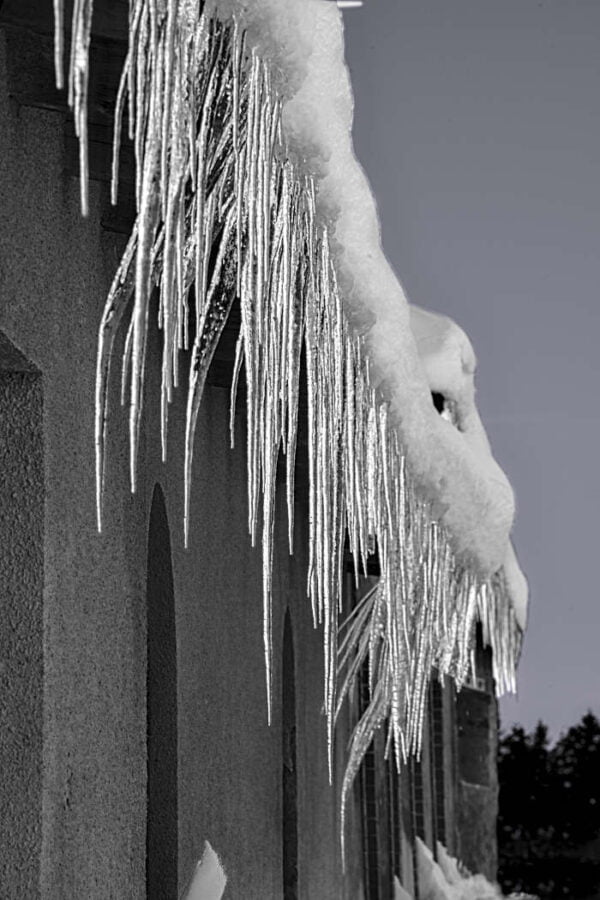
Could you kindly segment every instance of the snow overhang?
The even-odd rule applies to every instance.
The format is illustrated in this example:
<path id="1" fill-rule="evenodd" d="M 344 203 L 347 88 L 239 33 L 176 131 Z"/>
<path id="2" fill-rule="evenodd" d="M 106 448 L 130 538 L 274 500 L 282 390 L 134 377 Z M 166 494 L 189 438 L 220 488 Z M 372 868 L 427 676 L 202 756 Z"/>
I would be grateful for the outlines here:
<path id="1" fill-rule="evenodd" d="M 486 578 L 504 569 L 520 626 L 525 627 L 527 589 L 509 540 L 516 505 L 509 481 L 495 460 L 474 402 L 475 355 L 466 334 L 450 320 L 408 305 L 406 293 L 383 253 L 376 205 L 369 184 L 355 156 L 351 137 L 353 106 L 351 83 L 344 57 L 343 19 L 335 4 L 314 0 L 265 0 L 257 5 L 239 0 L 227 6 L 245 21 L 259 51 L 274 58 L 283 96 L 282 123 L 291 152 L 317 183 L 317 212 L 330 231 L 333 260 L 347 318 L 364 337 L 374 383 L 389 402 L 392 420 L 397 428 L 412 471 L 435 514 L 446 527 L 457 551 Z M 431 403 L 431 391 L 446 395 L 457 413 L 455 425 L 439 415 Z"/>
<path id="2" fill-rule="evenodd" d="M 272 696 L 273 539 L 277 462 L 284 447 L 290 548 L 293 540 L 295 451 L 298 428 L 300 372 L 306 377 L 308 450 L 308 590 L 314 623 L 322 626 L 325 676 L 324 701 L 331 768 L 335 719 L 365 662 L 373 676 L 371 699 L 353 734 L 343 790 L 344 798 L 376 729 L 387 721 L 398 760 L 419 753 L 429 677 L 450 675 L 460 687 L 468 676 L 477 619 L 491 648 L 497 692 L 513 690 L 525 616 L 526 587 L 508 541 L 515 507 L 511 487 L 492 456 L 473 399 L 474 356 L 466 336 L 448 320 L 409 307 L 405 293 L 382 252 L 375 202 L 351 146 L 352 95 L 344 60 L 341 16 L 334 4 L 318 0 L 231 0 L 215 3 L 137 0 L 117 105 L 117 135 L 128 103 L 135 151 L 137 219 L 108 296 L 99 329 L 96 399 L 96 472 L 99 525 L 105 476 L 110 368 L 118 328 L 127 329 L 121 370 L 129 401 L 130 471 L 134 490 L 141 428 L 151 292 L 159 286 L 159 326 L 162 330 L 161 441 L 166 455 L 168 412 L 182 358 L 188 367 L 184 451 L 184 534 L 188 539 L 194 439 L 207 373 L 235 298 L 242 312 L 231 395 L 243 370 L 246 389 L 249 530 L 254 544 L 262 537 L 265 665 L 268 705 Z M 82 207 L 86 205 L 85 96 L 90 19 L 75 6 L 70 75 L 71 95 L 82 146 Z M 339 628 L 344 589 L 343 560 L 346 533 L 358 575 L 376 545 L 381 566 L 381 580 Z M 448 416 L 437 413 L 431 391 L 446 398 Z"/>

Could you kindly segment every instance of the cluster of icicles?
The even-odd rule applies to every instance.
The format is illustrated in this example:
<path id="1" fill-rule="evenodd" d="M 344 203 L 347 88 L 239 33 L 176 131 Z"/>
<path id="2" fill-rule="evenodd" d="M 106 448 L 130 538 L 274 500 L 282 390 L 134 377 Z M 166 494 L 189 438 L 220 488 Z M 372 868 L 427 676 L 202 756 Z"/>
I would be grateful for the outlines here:
<path id="1" fill-rule="evenodd" d="M 344 799 L 376 729 L 387 723 L 389 742 L 400 762 L 419 751 L 425 700 L 432 669 L 461 683 L 469 672 L 475 621 L 482 621 L 486 641 L 492 645 L 498 690 L 512 689 L 520 636 L 505 588 L 499 579 L 484 583 L 453 553 L 447 534 L 434 520 L 408 471 L 397 433 L 388 420 L 387 407 L 370 383 L 367 360 L 344 315 L 325 225 L 318 220 L 313 179 L 288 154 L 281 124 L 281 103 L 273 86 L 268 63 L 247 46 L 241 25 L 209 15 L 200 0 L 130 0 L 129 44 L 116 104 L 112 194 L 116 203 L 121 126 L 126 111 L 137 162 L 137 219 L 108 298 L 99 331 L 96 409 L 98 527 L 104 486 L 108 383 L 115 337 L 124 319 L 128 327 L 122 364 L 122 396 L 129 394 L 131 484 L 135 488 L 151 292 L 160 287 L 159 326 L 163 333 L 161 432 L 163 457 L 166 453 L 169 402 L 178 383 L 180 357 L 188 362 L 184 475 L 185 489 L 184 532 L 188 542 L 194 435 L 208 368 L 235 298 L 241 303 L 241 322 L 232 383 L 232 412 L 241 371 L 246 381 L 249 528 L 253 544 L 261 537 L 263 558 L 264 640 L 270 717 L 272 669 L 272 579 L 274 506 L 277 464 L 281 448 L 286 460 L 290 552 L 293 535 L 295 453 L 298 427 L 301 356 L 304 352 L 307 388 L 310 527 L 308 590 L 315 623 L 323 627 L 325 667 L 324 701 L 331 763 L 334 725 L 340 706 L 367 666 L 371 698 L 354 731 L 343 791 Z M 69 91 L 81 139 L 82 203 L 88 202 L 85 135 L 87 68 L 92 0 L 79 0 L 74 5 Z M 382 576 L 339 631 L 346 539 L 353 556 L 357 580 L 376 544 Z M 57 70 L 62 71 L 62 23 L 61 0 L 57 0 Z"/>

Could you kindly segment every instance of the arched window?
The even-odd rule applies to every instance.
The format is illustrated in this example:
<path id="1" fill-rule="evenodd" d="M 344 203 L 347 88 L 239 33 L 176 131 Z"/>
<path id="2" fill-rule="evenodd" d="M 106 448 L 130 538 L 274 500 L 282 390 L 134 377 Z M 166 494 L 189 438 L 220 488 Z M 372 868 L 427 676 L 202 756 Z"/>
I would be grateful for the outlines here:
<path id="1" fill-rule="evenodd" d="M 298 849 L 297 802 L 296 735 L 296 709 L 294 655 L 293 638 L 289 610 L 285 614 L 282 659 L 282 715 L 281 719 L 282 737 L 282 850 L 283 900 L 298 900 Z"/>
<path id="2" fill-rule="evenodd" d="M 147 900 L 161 900 L 178 897 L 178 839 L 177 714 L 177 659 L 175 610 L 169 529 L 164 498 L 160 485 L 155 485 L 151 509 L 148 540 L 147 587 L 147 811 L 146 866 Z"/>

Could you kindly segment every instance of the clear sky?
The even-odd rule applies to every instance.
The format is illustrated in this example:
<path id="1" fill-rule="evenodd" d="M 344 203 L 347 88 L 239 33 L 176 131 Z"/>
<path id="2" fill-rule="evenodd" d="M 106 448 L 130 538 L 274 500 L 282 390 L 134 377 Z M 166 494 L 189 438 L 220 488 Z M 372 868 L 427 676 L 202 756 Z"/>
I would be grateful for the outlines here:
<path id="1" fill-rule="evenodd" d="M 600 715 L 600 605 L 598 596 L 600 480 L 600 8 L 599 0 L 365 0 L 362 8 L 344 10 L 347 55 L 355 96 L 355 149 L 372 185 L 379 207 L 384 248 L 413 303 L 450 315 L 469 333 L 478 357 L 478 403 L 496 455 L 515 488 L 518 505 L 514 536 L 521 562 L 531 584 L 530 621 L 520 670 L 519 697 L 501 702 L 503 728 L 517 721 L 529 728 L 541 717 L 556 737 L 590 708 Z"/>

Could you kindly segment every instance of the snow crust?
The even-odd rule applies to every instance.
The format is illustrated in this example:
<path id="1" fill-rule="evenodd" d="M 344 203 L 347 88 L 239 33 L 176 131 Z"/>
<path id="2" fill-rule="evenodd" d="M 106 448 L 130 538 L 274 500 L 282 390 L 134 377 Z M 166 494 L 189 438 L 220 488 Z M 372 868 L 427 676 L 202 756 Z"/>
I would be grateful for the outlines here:
<path id="1" fill-rule="evenodd" d="M 439 862 L 435 861 L 430 850 L 420 839 L 416 837 L 419 892 L 420 900 L 498 900 L 503 897 L 498 887 L 492 884 L 482 875 L 472 875 L 461 871 L 459 865 L 455 859 L 450 856 L 441 844 L 437 843 L 438 858 Z"/>
<path id="2" fill-rule="evenodd" d="M 394 900 L 412 900 L 410 895 L 403 887 L 400 883 L 399 879 L 394 875 Z"/>
<path id="3" fill-rule="evenodd" d="M 465 332 L 448 317 L 410 305 L 410 325 L 417 348 L 431 391 L 441 394 L 448 405 L 449 413 L 448 418 L 462 436 L 472 458 L 474 476 L 485 479 L 494 493 L 495 509 L 507 521 L 508 531 L 514 508 L 510 485 L 503 471 L 493 457 L 489 441 L 475 402 L 475 376 L 477 361 L 471 342 Z M 527 622 L 528 588 L 526 579 L 519 565 L 512 543 L 509 539 L 506 546 L 502 569 L 520 629 L 524 630 Z"/>
<path id="4" fill-rule="evenodd" d="M 467 556 L 483 576 L 489 576 L 508 563 L 507 581 L 520 591 L 518 605 L 523 606 L 523 581 L 508 544 L 514 513 L 514 499 L 508 480 L 494 459 L 474 402 L 473 374 L 476 360 L 466 335 L 449 320 L 409 307 L 405 292 L 382 251 L 376 205 L 366 178 L 354 155 L 351 135 L 353 104 L 349 75 L 345 64 L 342 19 L 336 4 L 322 0 L 227 0 L 218 6 L 218 15 L 235 15 L 248 30 L 249 42 L 262 54 L 268 54 L 284 101 L 282 114 L 284 131 L 292 157 L 317 180 L 317 214 L 328 227 L 334 262 L 346 313 L 352 325 L 363 335 L 371 366 L 372 378 L 389 404 L 391 419 L 400 433 L 411 469 L 433 507 L 435 516 L 449 529 L 458 552 Z M 431 389 L 447 392 L 458 410 L 458 428 L 440 416 L 431 403 Z"/>
<path id="5" fill-rule="evenodd" d="M 497 884 L 492 884 L 481 874 L 472 875 L 456 858 L 452 857 L 440 842 L 436 843 L 437 861 L 425 843 L 417 836 L 416 843 L 417 870 L 420 900 L 501 900 L 504 896 Z M 396 878 L 394 884 L 395 893 L 394 900 L 412 900 L 411 896 L 400 884 Z M 530 895 L 518 894 L 509 894 L 507 900 L 527 900 Z M 530 900 L 537 900 L 532 896 Z"/>
<path id="6" fill-rule="evenodd" d="M 227 882 L 227 877 L 217 854 L 208 841 L 205 841 L 202 857 L 196 867 L 190 884 L 184 896 L 184 900 L 220 900 L 223 896 Z"/>

